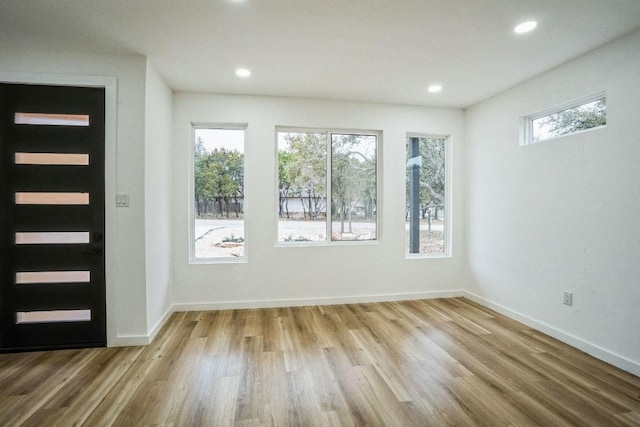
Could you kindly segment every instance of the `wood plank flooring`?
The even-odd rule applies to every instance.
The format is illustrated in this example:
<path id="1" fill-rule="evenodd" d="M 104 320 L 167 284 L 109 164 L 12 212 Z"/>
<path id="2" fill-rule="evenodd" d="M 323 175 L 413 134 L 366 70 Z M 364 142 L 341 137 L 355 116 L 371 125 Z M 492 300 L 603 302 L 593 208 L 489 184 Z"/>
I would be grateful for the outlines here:
<path id="1" fill-rule="evenodd" d="M 534 330 L 462 298 L 398 302 L 289 308 L 175 313 L 151 345 L 142 347 L 76 350 L 0 355 L 0 426 L 132 426 L 155 425 L 188 426 L 516 426 L 640 426 L 640 378 L 613 367 Z"/>

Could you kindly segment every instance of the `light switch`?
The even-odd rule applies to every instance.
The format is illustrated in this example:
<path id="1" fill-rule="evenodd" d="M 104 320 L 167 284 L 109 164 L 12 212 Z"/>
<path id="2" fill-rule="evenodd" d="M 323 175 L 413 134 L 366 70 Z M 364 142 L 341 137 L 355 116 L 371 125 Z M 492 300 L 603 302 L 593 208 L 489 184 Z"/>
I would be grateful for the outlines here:
<path id="1" fill-rule="evenodd" d="M 130 203 L 129 194 L 117 194 L 116 197 L 116 207 L 129 207 Z"/>

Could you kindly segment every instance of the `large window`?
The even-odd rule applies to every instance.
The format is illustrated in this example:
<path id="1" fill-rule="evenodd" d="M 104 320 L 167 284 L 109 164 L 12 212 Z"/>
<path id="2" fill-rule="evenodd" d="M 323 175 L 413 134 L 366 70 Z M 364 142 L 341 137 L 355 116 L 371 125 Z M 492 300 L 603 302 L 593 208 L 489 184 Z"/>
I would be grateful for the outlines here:
<path id="1" fill-rule="evenodd" d="M 447 218 L 449 213 L 447 195 L 447 138 L 441 137 L 431 137 L 409 136 L 407 140 L 406 206 L 405 212 L 406 228 L 406 249 L 408 254 L 425 255 L 443 255 L 449 253 L 448 242 L 448 229 Z"/>
<path id="2" fill-rule="evenodd" d="M 378 132 L 343 131 L 287 129 L 277 129 L 278 160 L 278 189 L 279 207 L 278 242 L 304 242 L 369 241 L 377 239 L 378 167 L 378 147 L 380 136 Z"/>
<path id="3" fill-rule="evenodd" d="M 202 125 L 194 125 L 193 134 L 193 206 L 192 239 L 192 260 L 223 259 L 231 260 L 244 258 L 245 253 L 244 194 L 244 126 L 229 126 L 221 127 Z"/>
<path id="4" fill-rule="evenodd" d="M 598 128 L 606 125 L 606 96 L 603 93 L 585 98 L 529 116 L 524 119 L 524 139 L 522 145 L 534 143 L 554 138 L 579 132 Z"/>

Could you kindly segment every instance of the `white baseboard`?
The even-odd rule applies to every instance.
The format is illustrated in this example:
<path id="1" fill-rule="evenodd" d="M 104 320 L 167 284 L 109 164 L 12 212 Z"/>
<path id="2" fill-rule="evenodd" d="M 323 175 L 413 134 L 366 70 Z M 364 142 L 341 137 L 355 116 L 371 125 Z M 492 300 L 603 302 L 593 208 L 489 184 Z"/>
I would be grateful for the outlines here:
<path id="1" fill-rule="evenodd" d="M 230 301 L 199 303 L 175 303 L 172 310 L 176 312 L 185 311 L 214 310 L 235 309 L 270 308 L 325 305 L 350 304 L 380 302 L 409 300 L 463 297 L 463 290 L 456 290 L 454 291 L 438 291 L 411 293 L 367 295 L 340 297 L 329 297 L 289 299 L 252 300 L 240 301 Z"/>
<path id="2" fill-rule="evenodd" d="M 172 304 L 167 310 L 163 316 L 158 320 L 155 325 L 150 332 L 148 337 L 149 339 L 149 343 L 151 343 L 155 338 L 162 328 L 166 323 L 174 311 L 174 308 Z"/>
<path id="3" fill-rule="evenodd" d="M 150 344 L 166 323 L 174 311 L 173 306 L 171 306 L 153 327 L 148 335 L 134 335 L 118 336 L 116 337 L 108 343 L 108 347 L 140 346 L 145 346 Z"/>
<path id="4" fill-rule="evenodd" d="M 118 336 L 108 342 L 108 347 L 118 347 L 141 346 L 145 346 L 151 343 L 148 335 L 127 335 L 125 336 Z"/>
<path id="5" fill-rule="evenodd" d="M 640 363 L 623 357 L 596 345 L 574 336 L 545 323 L 538 321 L 520 313 L 486 299 L 470 292 L 464 291 L 463 296 L 477 303 L 515 320 L 543 333 L 561 341 L 586 353 L 619 368 L 640 377 Z"/>

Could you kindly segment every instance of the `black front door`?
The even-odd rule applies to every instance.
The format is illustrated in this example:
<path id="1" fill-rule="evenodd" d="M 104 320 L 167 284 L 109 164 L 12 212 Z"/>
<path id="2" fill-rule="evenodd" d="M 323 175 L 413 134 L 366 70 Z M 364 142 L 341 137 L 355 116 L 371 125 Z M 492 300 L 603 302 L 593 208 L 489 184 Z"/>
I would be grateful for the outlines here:
<path id="1" fill-rule="evenodd" d="M 0 84 L 0 351 L 14 351 L 106 346 L 105 272 L 104 251 L 104 110 L 105 100 L 103 88 L 8 84 Z"/>

